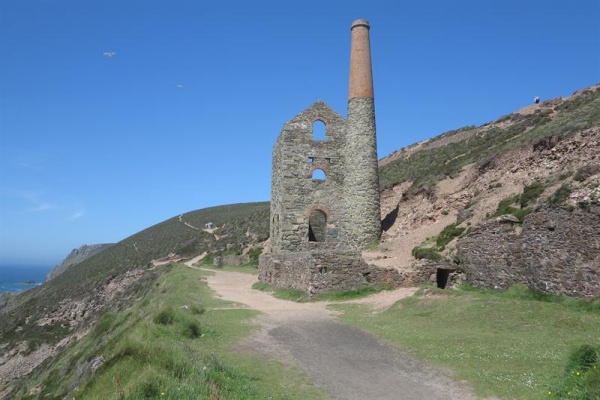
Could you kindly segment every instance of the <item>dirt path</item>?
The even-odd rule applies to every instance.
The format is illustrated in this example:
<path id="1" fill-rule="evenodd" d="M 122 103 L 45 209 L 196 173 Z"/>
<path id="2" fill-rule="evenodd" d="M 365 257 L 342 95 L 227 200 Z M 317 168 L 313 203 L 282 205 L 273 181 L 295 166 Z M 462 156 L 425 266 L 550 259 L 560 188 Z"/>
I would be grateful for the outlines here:
<path id="1" fill-rule="evenodd" d="M 246 274 L 223 271 L 215 271 L 214 275 L 207 277 L 207 283 L 221 298 L 239 303 L 241 307 L 248 307 L 262 312 L 260 319 L 262 331 L 241 345 L 246 350 L 258 351 L 268 356 L 299 366 L 334 399 L 362 400 L 367 399 L 426 399 L 430 400 L 443 399 L 475 399 L 473 395 L 443 374 L 412 359 L 368 333 L 337 322 L 333 311 L 326 308 L 327 303 L 298 303 L 276 299 L 269 294 L 251 289 L 256 277 Z M 370 304 L 377 308 L 386 308 L 402 297 L 411 295 L 415 289 L 400 289 L 396 291 L 381 293 L 370 298 L 356 301 Z"/>

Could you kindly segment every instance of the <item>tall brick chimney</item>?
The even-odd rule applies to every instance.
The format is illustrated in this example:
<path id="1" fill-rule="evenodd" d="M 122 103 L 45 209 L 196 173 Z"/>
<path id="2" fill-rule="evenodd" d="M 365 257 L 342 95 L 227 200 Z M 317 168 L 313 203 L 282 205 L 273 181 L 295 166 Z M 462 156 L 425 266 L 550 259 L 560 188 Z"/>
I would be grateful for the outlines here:
<path id="1" fill-rule="evenodd" d="M 364 97 L 373 98 L 373 84 L 371 63 L 370 46 L 369 31 L 370 27 L 368 21 L 364 20 L 357 20 L 352 23 L 351 30 L 351 45 L 350 68 L 350 74 L 349 91 L 348 100 L 359 97 Z"/>
<path id="2" fill-rule="evenodd" d="M 381 237 L 380 195 L 379 188 L 374 99 L 370 49 L 369 24 L 367 20 L 355 20 L 351 26 L 351 47 L 348 107 L 346 159 L 347 167 L 345 179 L 346 197 L 346 209 L 353 225 L 350 235 L 352 240 L 359 246 L 363 246 Z"/>

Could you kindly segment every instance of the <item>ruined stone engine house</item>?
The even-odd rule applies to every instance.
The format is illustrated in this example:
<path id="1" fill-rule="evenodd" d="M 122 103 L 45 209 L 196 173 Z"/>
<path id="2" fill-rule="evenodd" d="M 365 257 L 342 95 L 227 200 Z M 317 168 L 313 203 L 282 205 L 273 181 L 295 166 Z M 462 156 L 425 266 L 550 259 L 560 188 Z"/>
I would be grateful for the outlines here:
<path id="1" fill-rule="evenodd" d="M 315 294 L 329 291 L 353 289 L 379 283 L 388 279 L 391 271 L 379 270 L 366 264 L 361 257 L 361 250 L 367 244 L 380 238 L 381 231 L 380 200 L 376 143 L 375 114 L 370 51 L 369 24 L 364 20 L 356 20 L 351 27 L 351 49 L 348 118 L 344 118 L 322 101 L 317 102 L 285 124 L 274 146 L 270 222 L 271 252 L 260 256 L 259 279 L 279 288 L 292 288 Z M 317 135 L 318 128 L 324 125 L 324 137 Z"/>

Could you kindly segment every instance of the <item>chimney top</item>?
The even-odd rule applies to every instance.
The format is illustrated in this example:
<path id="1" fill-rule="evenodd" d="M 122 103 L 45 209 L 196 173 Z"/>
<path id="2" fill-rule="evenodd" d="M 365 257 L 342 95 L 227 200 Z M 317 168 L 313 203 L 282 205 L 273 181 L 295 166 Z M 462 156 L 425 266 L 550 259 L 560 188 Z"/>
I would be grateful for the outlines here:
<path id="1" fill-rule="evenodd" d="M 363 26 L 367 28 L 368 30 L 370 27 L 369 23 L 367 20 L 363 19 L 354 20 L 351 26 L 351 30 L 358 26 Z"/>

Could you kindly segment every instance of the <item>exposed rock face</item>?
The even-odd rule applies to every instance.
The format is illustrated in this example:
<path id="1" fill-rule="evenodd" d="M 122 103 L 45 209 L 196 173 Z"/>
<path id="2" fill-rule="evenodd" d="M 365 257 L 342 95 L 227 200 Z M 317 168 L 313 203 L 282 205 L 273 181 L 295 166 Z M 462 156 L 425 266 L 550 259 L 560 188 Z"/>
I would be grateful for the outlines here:
<path id="1" fill-rule="evenodd" d="M 114 244 L 95 244 L 93 245 L 84 245 L 77 249 L 73 249 L 69 255 L 58 265 L 53 268 L 47 276 L 46 281 L 48 281 L 54 278 L 67 270 L 75 265 L 76 265 L 105 249 L 113 245 Z"/>
<path id="2" fill-rule="evenodd" d="M 524 282 L 530 287 L 543 292 L 582 298 L 592 298 L 600 296 L 600 206 L 595 205 L 586 210 L 577 209 L 570 211 L 560 208 L 544 208 L 525 217 L 522 227 L 517 224 L 503 223 L 496 221 L 489 221 L 479 226 L 467 237 L 459 241 L 457 246 L 461 265 L 466 271 L 470 282 L 481 287 L 504 289 L 515 283 Z"/>

